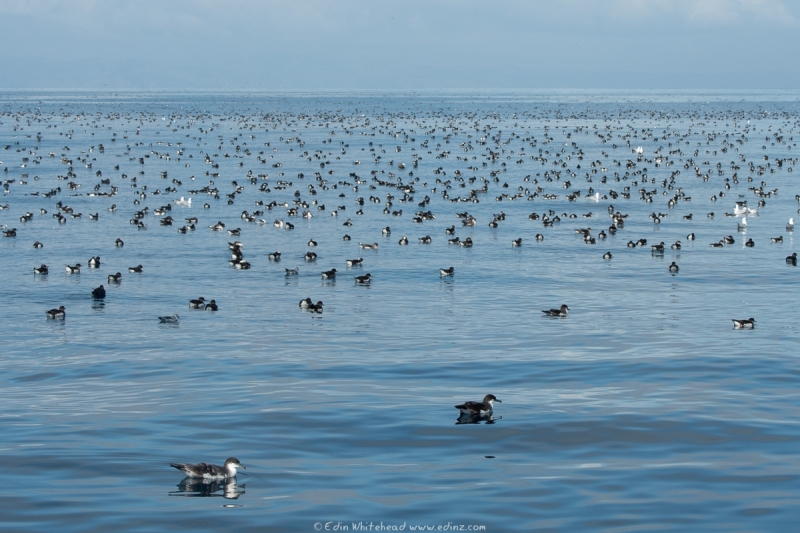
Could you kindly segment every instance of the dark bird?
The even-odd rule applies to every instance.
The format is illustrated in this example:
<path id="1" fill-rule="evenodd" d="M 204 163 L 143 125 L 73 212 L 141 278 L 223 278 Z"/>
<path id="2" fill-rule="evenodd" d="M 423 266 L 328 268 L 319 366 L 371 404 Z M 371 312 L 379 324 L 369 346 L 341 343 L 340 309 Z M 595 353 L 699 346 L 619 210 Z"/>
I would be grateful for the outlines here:
<path id="1" fill-rule="evenodd" d="M 92 297 L 96 299 L 102 299 L 106 297 L 106 291 L 103 285 L 100 285 L 99 287 L 92 289 Z"/>
<path id="2" fill-rule="evenodd" d="M 746 319 L 731 319 L 734 323 L 734 329 L 753 329 L 755 324 L 755 319 L 751 317 L 752 318 Z"/>
<path id="3" fill-rule="evenodd" d="M 65 308 L 62 304 L 58 309 L 51 309 L 46 312 L 47 318 L 54 319 L 65 319 Z"/>
<path id="4" fill-rule="evenodd" d="M 224 466 L 220 466 L 204 463 L 193 464 L 177 463 L 170 463 L 170 466 L 181 471 L 189 477 L 193 477 L 209 479 L 227 479 L 236 477 L 237 473 L 237 468 L 247 469 L 237 458 L 231 457 L 225 461 Z"/>
<path id="5" fill-rule="evenodd" d="M 491 413 L 493 410 L 493 402 L 503 403 L 492 394 L 487 394 L 484 398 L 482 402 L 468 401 L 463 404 L 454 406 L 463 413 L 477 415 L 482 415 Z"/>
<path id="6" fill-rule="evenodd" d="M 542 310 L 543 313 L 548 316 L 566 317 L 570 309 L 566 304 L 562 304 L 560 308 L 556 309 Z"/>

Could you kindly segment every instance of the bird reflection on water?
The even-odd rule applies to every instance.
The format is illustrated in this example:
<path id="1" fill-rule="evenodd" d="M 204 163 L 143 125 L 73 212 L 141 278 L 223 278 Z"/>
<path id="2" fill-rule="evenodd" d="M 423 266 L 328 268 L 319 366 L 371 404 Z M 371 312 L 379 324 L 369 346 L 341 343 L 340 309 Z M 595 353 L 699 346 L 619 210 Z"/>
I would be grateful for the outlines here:
<path id="1" fill-rule="evenodd" d="M 190 477 L 186 476 L 177 486 L 178 490 L 169 492 L 169 496 L 200 497 L 223 497 L 226 499 L 238 499 L 240 495 L 245 493 L 245 484 L 238 485 L 235 479 L 219 480 L 214 480 Z"/>
<path id="2" fill-rule="evenodd" d="M 456 422 L 456 425 L 469 424 L 477 424 L 481 423 L 490 424 L 494 424 L 498 420 L 502 419 L 502 416 L 494 417 L 491 413 L 482 415 L 471 413 L 461 413 Z"/>

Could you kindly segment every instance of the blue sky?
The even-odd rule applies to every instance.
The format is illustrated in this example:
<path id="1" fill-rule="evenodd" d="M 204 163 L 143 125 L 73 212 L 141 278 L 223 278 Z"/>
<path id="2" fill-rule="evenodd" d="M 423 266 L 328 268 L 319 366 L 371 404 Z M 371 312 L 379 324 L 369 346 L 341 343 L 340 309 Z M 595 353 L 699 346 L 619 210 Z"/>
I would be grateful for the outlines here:
<path id="1" fill-rule="evenodd" d="M 1 41 L 0 88 L 299 90 L 520 89 L 555 88 L 650 89 L 748 89 L 800 87 L 800 2 L 785 0 L 527 0 L 371 0 L 226 0 L 118 0 L 0 0 Z"/>

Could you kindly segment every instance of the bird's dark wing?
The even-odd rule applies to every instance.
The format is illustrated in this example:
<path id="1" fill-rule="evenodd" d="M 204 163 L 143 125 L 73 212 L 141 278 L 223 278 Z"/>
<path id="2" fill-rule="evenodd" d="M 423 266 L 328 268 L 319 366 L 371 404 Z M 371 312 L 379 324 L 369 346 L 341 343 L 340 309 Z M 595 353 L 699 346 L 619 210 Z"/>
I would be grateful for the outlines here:
<path id="1" fill-rule="evenodd" d="M 479 412 L 486 409 L 486 405 L 480 402 L 469 401 L 455 407 L 461 410 L 465 410 L 475 412 Z"/>

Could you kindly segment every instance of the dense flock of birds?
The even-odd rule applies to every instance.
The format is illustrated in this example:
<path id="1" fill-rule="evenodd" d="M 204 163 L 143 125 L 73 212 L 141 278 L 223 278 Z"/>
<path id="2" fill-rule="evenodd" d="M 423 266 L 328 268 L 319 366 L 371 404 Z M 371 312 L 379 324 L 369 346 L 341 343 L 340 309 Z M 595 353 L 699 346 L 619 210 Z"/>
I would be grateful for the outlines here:
<path id="1" fill-rule="evenodd" d="M 406 218 L 419 227 L 438 217 L 453 217 L 444 235 L 448 246 L 479 247 L 479 242 L 457 236 L 457 226 L 498 228 L 507 218 L 500 208 L 490 219 L 479 220 L 468 206 L 481 203 L 530 202 L 529 222 L 541 227 L 531 239 L 541 243 L 556 228 L 573 219 L 592 220 L 594 227 L 573 228 L 587 245 L 596 245 L 623 231 L 630 216 L 624 207 L 633 201 L 654 205 L 648 219 L 657 226 L 681 203 L 693 200 L 688 191 L 697 183 L 712 184 L 717 191 L 709 198 L 731 212 L 707 212 L 700 216 L 737 218 L 737 233 L 746 234 L 748 219 L 759 216 L 779 190 L 767 184 L 775 174 L 788 175 L 796 164 L 794 135 L 799 123 L 796 116 L 751 114 L 738 110 L 724 113 L 690 110 L 668 116 L 659 111 L 630 110 L 630 120 L 624 116 L 584 116 L 550 111 L 548 115 L 450 112 L 350 114 L 335 112 L 232 114 L 228 116 L 200 113 L 42 113 L 14 110 L 0 113 L 0 129 L 6 142 L 0 154 L 6 204 L 0 205 L 3 237 L 26 240 L 26 227 L 37 218 L 51 217 L 61 227 L 85 217 L 70 206 L 70 196 L 95 197 L 98 209 L 85 218 L 102 227 L 103 212 L 130 218 L 131 230 L 147 231 L 151 226 L 183 234 L 205 229 L 243 240 L 249 224 L 291 232 L 294 218 L 326 218 L 348 231 L 368 209 L 380 210 L 387 220 Z M 227 244 L 233 269 L 249 270 L 251 260 L 279 262 L 281 251 L 245 260 L 245 243 L 239 239 Z M 650 243 L 644 238 L 631 238 L 626 247 L 650 249 L 652 255 L 680 249 L 683 241 Z M 190 309 L 212 311 L 221 309 L 215 299 L 187 298 Z M 299 301 L 300 310 L 323 314 L 324 302 L 307 297 Z M 429 234 L 415 238 L 402 235 L 396 245 L 430 245 L 435 237 Z M 234 228 L 220 220 L 225 212 L 239 211 L 243 227 Z M 784 226 L 776 229 L 772 244 L 783 243 L 783 233 L 795 230 L 792 216 Z M 737 242 L 732 232 L 708 243 L 711 248 L 721 248 Z M 541 311 L 547 316 L 565 318 L 570 308 L 565 304 Z M 40 201 L 39 212 L 18 208 L 22 196 Z M 65 305 L 45 311 L 48 319 L 65 320 Z M 311 238 L 303 260 L 313 266 L 317 242 Z M 369 272 L 353 277 L 354 285 L 369 285 L 375 278 Z M 51 267 L 43 263 L 32 267 L 34 276 L 48 276 Z M 376 237 L 391 238 L 391 225 L 373 228 Z M 735 328 L 754 328 L 755 319 L 734 319 Z M 80 275 L 82 262 L 64 265 L 67 275 Z M 456 276 L 454 266 L 437 266 L 441 278 Z M 129 274 L 140 275 L 157 265 L 129 266 Z M 108 274 L 108 287 L 120 285 L 123 275 L 119 272 Z M 180 324 L 180 315 L 158 316 L 163 324 Z M 323 279 L 334 279 L 342 273 L 333 268 L 319 272 Z M 100 256 L 90 256 L 86 265 L 94 270 L 102 266 Z M 106 299 L 105 285 L 90 291 L 93 299 Z M 527 245 L 528 238 L 516 237 L 509 244 L 513 249 Z M 358 243 L 362 250 L 379 250 L 379 243 Z M 347 259 L 346 267 L 361 266 L 363 257 Z M 610 249 L 596 258 L 611 262 L 614 257 Z M 797 266 L 796 252 L 785 258 L 787 265 Z M 676 275 L 681 267 L 673 260 L 667 271 Z M 286 277 L 297 276 L 300 268 L 285 268 Z M 173 207 L 188 208 L 182 222 Z M 122 235 L 107 246 L 124 247 Z M 49 244 L 38 240 L 29 244 L 38 250 Z M 601 206 L 601 212 L 586 211 L 586 205 Z M 237 206 L 246 198 L 258 198 L 242 208 Z M 691 213 L 681 216 L 688 224 L 695 215 Z M 685 240 L 699 238 L 691 231 Z M 756 245 L 751 237 L 744 246 Z"/>

